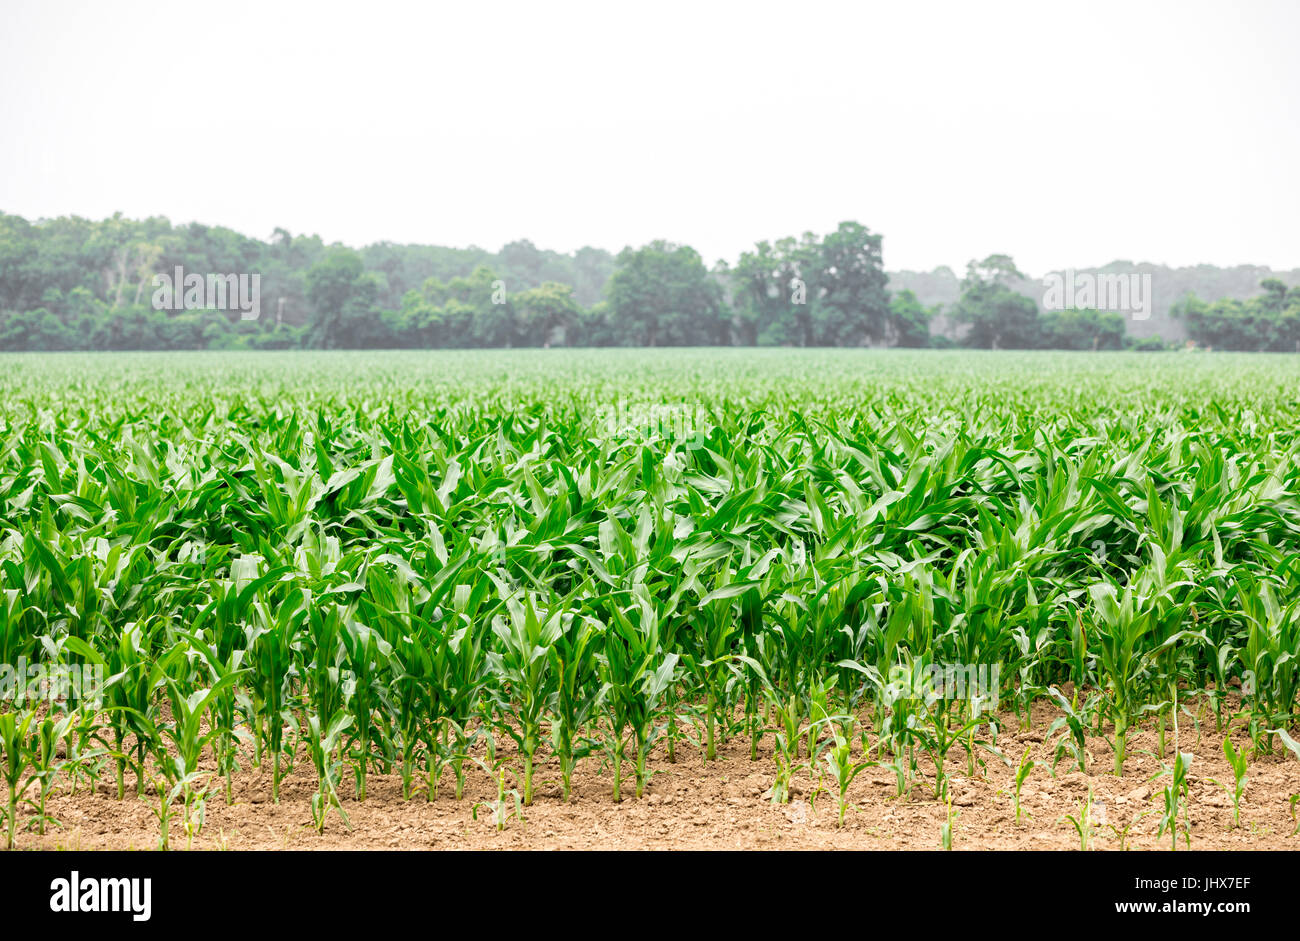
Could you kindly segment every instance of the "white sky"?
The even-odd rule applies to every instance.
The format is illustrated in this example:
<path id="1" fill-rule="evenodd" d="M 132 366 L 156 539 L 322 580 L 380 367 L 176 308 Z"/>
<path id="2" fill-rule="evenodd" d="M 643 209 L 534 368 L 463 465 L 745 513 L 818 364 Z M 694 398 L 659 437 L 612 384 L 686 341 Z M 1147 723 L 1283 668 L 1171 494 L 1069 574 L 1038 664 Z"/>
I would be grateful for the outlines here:
<path id="1" fill-rule="evenodd" d="M 1114 260 L 1300 267 L 1300 2 L 934 3 L 567 3 L 139 3 L 0 0 L 0 209 L 33 218 L 72 214 L 101 219 L 113 212 L 221 224 L 264 239 L 278 226 L 356 245 L 381 240 L 495 248 L 518 237 L 564 252 L 588 243 L 614 251 L 661 237 L 695 246 L 707 260 L 734 259 L 757 240 L 829 230 L 849 218 L 883 234 L 886 267 L 924 269 L 1006 251 L 1029 274 Z"/>

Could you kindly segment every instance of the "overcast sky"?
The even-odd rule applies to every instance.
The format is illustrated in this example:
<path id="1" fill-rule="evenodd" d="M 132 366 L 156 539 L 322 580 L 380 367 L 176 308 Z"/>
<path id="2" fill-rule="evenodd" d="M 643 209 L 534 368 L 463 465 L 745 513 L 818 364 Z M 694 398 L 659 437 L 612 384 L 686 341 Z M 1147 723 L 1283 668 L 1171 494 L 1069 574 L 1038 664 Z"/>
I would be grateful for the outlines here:
<path id="1" fill-rule="evenodd" d="M 263 239 L 277 226 L 355 245 L 381 240 L 489 248 L 520 238 L 564 252 L 590 243 L 613 251 L 659 238 L 690 244 L 708 261 L 733 259 L 754 243 L 856 220 L 883 234 L 886 267 L 926 269 L 1005 251 L 1029 274 L 1114 260 L 1300 267 L 1300 6 L 1298 2 L 941 3 L 563 3 L 139 3 L 0 0 L 0 210 L 28 217 L 150 215 L 225 225 Z"/>

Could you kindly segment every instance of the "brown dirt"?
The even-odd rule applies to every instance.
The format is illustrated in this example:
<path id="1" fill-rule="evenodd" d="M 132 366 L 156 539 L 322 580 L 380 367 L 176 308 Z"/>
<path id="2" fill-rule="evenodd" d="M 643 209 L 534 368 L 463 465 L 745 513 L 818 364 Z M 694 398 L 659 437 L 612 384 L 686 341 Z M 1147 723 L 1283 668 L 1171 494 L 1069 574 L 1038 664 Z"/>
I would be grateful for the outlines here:
<path id="1" fill-rule="evenodd" d="M 399 776 L 370 774 L 367 801 L 355 802 L 350 778 L 339 788 L 352 826 L 350 831 L 333 815 L 322 835 L 311 829 L 310 799 L 315 790 L 314 769 L 302 757 L 283 783 L 280 804 L 270 802 L 270 774 L 246 770 L 235 776 L 235 802 L 227 807 L 216 781 L 206 806 L 206 825 L 192 846 L 197 849 L 937 849 L 947 809 L 923 786 L 898 799 L 893 770 L 869 767 L 852 783 L 844 828 L 836 827 L 837 805 L 832 782 L 805 770 L 798 773 L 790 804 L 774 805 L 767 794 L 775 773 L 769 750 L 750 762 L 748 738 L 734 738 L 719 749 L 719 760 L 706 764 L 692 745 L 680 744 L 676 764 L 667 762 L 661 743 L 651 763 L 655 774 L 641 801 L 632 798 L 631 764 L 625 771 L 625 800 L 612 801 L 612 775 L 594 755 L 578 764 L 571 803 L 561 802 L 556 762 L 539 765 L 535 803 L 498 833 L 490 809 L 474 804 L 496 798 L 495 782 L 475 765 L 469 771 L 465 798 L 455 801 L 448 771 L 436 802 L 401 800 Z M 1089 741 L 1089 774 L 1071 772 L 1068 756 L 1051 775 L 1051 743 L 1042 738 L 1056 711 L 1039 703 L 1031 732 L 1022 732 L 1014 715 L 1006 714 L 997 747 L 1015 764 L 1027 745 L 1037 765 L 1022 788 L 1022 821 L 1014 821 L 1014 770 L 989 754 L 981 776 L 966 778 L 966 753 L 957 747 L 949 760 L 956 849 L 1078 849 L 1080 837 L 1064 815 L 1078 814 L 1091 786 L 1094 797 L 1093 816 L 1121 828 L 1131 824 L 1126 845 L 1133 849 L 1168 849 L 1169 837 L 1156 838 L 1166 779 L 1148 780 L 1161 769 L 1153 727 L 1132 736 L 1124 778 L 1113 776 L 1111 748 L 1100 738 Z M 1300 791 L 1300 763 L 1284 751 L 1252 761 L 1238 828 L 1231 828 L 1231 802 L 1224 789 L 1208 780 L 1232 781 L 1211 714 L 1203 713 L 1199 739 L 1190 718 L 1181 722 L 1181 747 L 1196 754 L 1191 773 L 1192 849 L 1298 849 L 1287 798 Z M 149 802 L 136 799 L 129 780 L 127 800 L 116 801 L 107 773 L 93 793 L 83 785 L 75 797 L 62 790 L 50 798 L 48 811 L 63 824 L 42 837 L 31 831 L 18 837 L 20 848 L 71 849 L 153 849 L 158 843 L 158 826 Z M 1094 849 L 1120 849 L 1120 838 L 1106 824 L 1098 824 L 1091 843 Z M 171 826 L 172 848 L 186 846 L 178 815 Z M 1247 746 L 1246 736 L 1234 728 L 1234 745 Z"/>

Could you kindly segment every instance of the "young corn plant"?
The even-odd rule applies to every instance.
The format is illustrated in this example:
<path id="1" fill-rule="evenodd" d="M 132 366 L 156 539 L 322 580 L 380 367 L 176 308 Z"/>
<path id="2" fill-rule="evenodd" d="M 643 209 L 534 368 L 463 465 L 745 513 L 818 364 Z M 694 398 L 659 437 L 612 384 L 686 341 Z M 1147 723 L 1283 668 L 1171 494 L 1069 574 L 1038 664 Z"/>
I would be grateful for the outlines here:
<path id="1" fill-rule="evenodd" d="M 188 631 L 178 632 L 208 665 L 211 684 L 242 669 L 249 656 L 244 622 L 253 616 L 250 607 L 260 591 L 283 575 L 283 568 L 255 578 L 256 566 L 246 559 L 231 566 L 240 578 L 214 580 L 212 601 L 201 610 Z M 211 709 L 214 724 L 221 730 L 214 743 L 219 774 L 223 779 L 225 804 L 233 803 L 233 774 L 238 768 L 238 747 L 253 740 L 241 721 L 240 699 L 248 699 L 246 688 L 237 683 L 224 688 Z"/>
<path id="2" fill-rule="evenodd" d="M 289 715 L 289 678 L 295 668 L 297 636 L 309 597 L 303 590 L 294 589 L 287 598 L 272 609 L 268 600 L 258 598 L 250 607 L 253 617 L 247 627 L 254 741 L 257 759 L 260 764 L 263 746 L 271 752 L 273 762 L 272 777 L 272 801 L 278 803 L 284 766 L 286 719 Z"/>
<path id="3" fill-rule="evenodd" d="M 33 776 L 38 787 L 34 802 L 35 818 L 34 823 L 40 836 L 45 834 L 47 823 L 58 823 L 46 813 L 47 800 L 57 778 L 67 767 L 67 762 L 60 759 L 60 753 L 67 755 L 73 730 L 80 721 L 80 713 L 71 711 L 58 718 L 48 714 L 36 728 L 30 750 L 32 758 Z M 80 757 L 83 761 L 92 755 L 88 753 Z"/>
<path id="4" fill-rule="evenodd" d="M 1090 786 L 1086 800 L 1080 804 L 1076 814 L 1066 815 L 1061 822 L 1068 822 L 1074 827 L 1079 839 L 1079 851 L 1088 851 L 1094 831 L 1094 824 L 1092 818 L 1093 792 Z"/>
<path id="5" fill-rule="evenodd" d="M 432 670 L 443 699 L 440 724 L 434 726 L 428 746 L 429 801 L 435 798 L 443 755 L 448 758 L 455 781 L 455 799 L 462 799 L 466 782 L 465 763 L 471 759 L 470 751 L 484 727 L 474 725 L 489 678 L 486 657 L 490 623 L 498 602 L 490 601 L 488 592 L 492 582 L 480 580 L 473 586 L 458 584 L 453 591 L 448 626 L 439 633 L 439 642 L 434 648 Z"/>
<path id="6" fill-rule="evenodd" d="M 1132 828 L 1140 820 L 1152 812 L 1148 809 L 1132 816 L 1124 826 L 1107 822 L 1106 826 L 1119 842 L 1119 848 L 1121 852 L 1127 851 Z"/>
<path id="7" fill-rule="evenodd" d="M 1183 817 L 1181 828 L 1186 846 L 1190 849 L 1190 783 L 1188 775 L 1193 757 L 1192 753 L 1179 751 L 1175 755 L 1174 764 L 1158 773 L 1155 777 L 1169 776 L 1170 782 L 1159 794 L 1163 801 L 1163 812 L 1160 819 L 1157 837 L 1169 832 L 1171 840 L 1171 849 L 1176 851 L 1180 829 L 1179 814 L 1181 809 Z"/>
<path id="8" fill-rule="evenodd" d="M 1030 748 L 1027 746 L 1016 769 L 1014 781 L 1014 815 L 1015 821 L 1018 825 L 1022 817 L 1021 794 L 1023 785 L 1035 766 L 1035 762 L 1030 757 Z"/>
<path id="9" fill-rule="evenodd" d="M 478 809 L 481 807 L 491 811 L 494 824 L 498 832 L 504 831 L 511 817 L 524 822 L 523 805 L 518 790 L 513 788 L 507 789 L 506 782 L 507 769 L 503 766 L 496 768 L 495 779 L 497 790 L 495 801 L 490 802 L 476 802 L 471 809 L 472 819 L 477 820 Z"/>
<path id="10" fill-rule="evenodd" d="M 76 713 L 77 718 L 65 741 L 66 757 L 62 764 L 71 779 L 69 795 L 76 798 L 80 784 L 92 789 L 97 785 L 109 752 L 102 738 L 102 728 L 97 719 L 98 711 L 102 706 L 102 702 L 96 698 L 87 703 L 83 703 Z"/>
<path id="11" fill-rule="evenodd" d="M 764 730 L 773 734 L 774 740 L 773 760 L 777 766 L 772 789 L 771 803 L 782 804 L 789 802 L 794 775 L 804 766 L 799 760 L 804 710 L 802 698 L 796 693 L 788 693 L 777 686 L 761 662 L 743 655 L 740 660 L 759 684 L 765 698 L 769 715 L 774 724 Z"/>
<path id="12" fill-rule="evenodd" d="M 1257 751 L 1272 752 L 1272 726 L 1286 727 L 1292 724 L 1300 680 L 1300 600 L 1293 600 L 1283 607 L 1270 584 L 1247 574 L 1242 577 L 1239 595 L 1240 612 L 1247 622 L 1246 642 L 1239 653 L 1253 681 L 1248 696 L 1251 732 Z"/>
<path id="13" fill-rule="evenodd" d="M 601 623 L 586 615 L 570 616 L 566 614 L 561 623 L 562 631 L 548 650 L 552 672 L 557 679 L 551 741 L 561 767 L 562 799 L 568 803 L 572 792 L 572 778 L 577 762 L 586 752 L 586 747 L 577 743 L 581 732 L 597 714 L 604 691 L 599 674 L 599 663 L 593 652 L 602 645 Z"/>
<path id="14" fill-rule="evenodd" d="M 953 847 L 954 827 L 956 818 L 960 814 L 953 811 L 951 793 L 946 796 L 946 809 L 944 822 L 941 826 L 941 850 L 951 851 Z"/>
<path id="15" fill-rule="evenodd" d="M 515 740 L 523 759 L 523 804 L 530 807 L 533 797 L 534 764 L 542 739 L 542 727 L 557 691 L 561 677 L 553 668 L 552 650 L 564 632 L 564 617 L 573 618 L 557 606 L 552 611 L 542 610 L 532 597 L 525 596 L 522 601 L 510 597 L 506 603 L 508 616 L 494 618 L 492 630 L 499 644 L 499 650 L 488 655 L 489 669 L 499 677 L 503 694 L 501 730 Z"/>
<path id="16" fill-rule="evenodd" d="M 223 690 L 237 682 L 239 674 L 230 674 L 221 678 L 210 688 L 197 689 L 187 696 L 177 681 L 168 678 L 172 721 L 163 725 L 161 731 L 171 742 L 171 753 L 161 747 L 161 735 L 156 756 L 158 766 L 169 793 L 167 805 L 178 795 L 182 798 L 182 824 L 189 843 L 201 831 L 204 821 L 207 790 L 206 775 L 200 772 L 199 763 L 204 750 L 221 734 L 221 729 L 209 721 L 205 732 L 204 726 L 212 708 Z M 167 818 L 165 814 L 159 818 L 163 826 Z"/>
<path id="17" fill-rule="evenodd" d="M 1230 736 L 1225 736 L 1222 745 L 1224 755 L 1233 773 L 1234 779 L 1230 785 L 1213 779 L 1209 779 L 1211 783 L 1223 787 L 1232 803 L 1232 828 L 1240 826 L 1240 805 L 1247 781 L 1248 764 L 1244 748 L 1239 752 L 1232 744 Z"/>
<path id="18" fill-rule="evenodd" d="M 655 723 L 664 702 L 665 695 L 673 680 L 679 657 L 677 653 L 663 654 L 659 646 L 657 618 L 648 598 L 639 593 L 628 610 L 614 608 L 612 620 L 602 635 L 604 642 L 604 681 L 608 716 L 613 735 L 606 747 L 614 769 L 614 800 L 621 800 L 621 768 L 625 760 L 629 735 L 635 750 L 635 797 L 640 798 L 649 779 L 647 756 L 655 734 Z"/>
<path id="19" fill-rule="evenodd" d="M 1079 835 L 1079 850 L 1085 853 L 1092 848 L 1092 839 L 1097 830 L 1096 823 L 1092 815 L 1092 788 L 1088 788 L 1088 799 L 1079 805 L 1078 814 L 1070 814 L 1065 816 Z M 1102 822 L 1106 815 L 1102 814 Z"/>
<path id="20" fill-rule="evenodd" d="M 175 815 L 174 806 L 187 790 L 192 793 L 197 792 L 201 777 L 198 773 L 188 776 L 181 775 L 178 764 L 164 765 L 160 764 L 146 771 L 149 784 L 153 791 L 156 802 L 151 808 L 159 826 L 158 850 L 165 852 L 170 849 L 171 824 Z M 189 842 L 203 826 L 201 804 L 193 816 L 189 807 L 184 810 L 183 829 Z"/>
<path id="21" fill-rule="evenodd" d="M 848 804 L 847 793 L 849 787 L 860 772 L 869 767 L 876 766 L 877 762 L 870 760 L 853 762 L 851 739 L 854 722 L 853 716 L 824 716 L 822 721 L 826 722 L 831 730 L 832 741 L 825 754 L 824 761 L 828 772 L 837 787 L 838 817 L 836 826 L 843 827 Z"/>
<path id="22" fill-rule="evenodd" d="M 353 747 L 352 755 L 357 801 L 366 800 L 368 770 L 375 757 L 375 741 L 384 737 L 377 733 L 375 718 L 383 704 L 382 696 L 387 684 L 384 667 L 391 657 L 392 648 L 377 630 L 350 616 L 346 616 L 339 637 L 342 648 L 342 666 L 348 681 L 349 691 L 346 704 L 353 718 L 350 728 Z"/>
<path id="23" fill-rule="evenodd" d="M 35 718 L 35 711 L 28 709 L 18 711 L 0 712 L 0 773 L 6 789 L 5 820 L 6 849 L 13 849 L 15 845 L 20 803 L 33 780 L 30 772 L 35 758 L 28 732 Z"/>
<path id="24" fill-rule="evenodd" d="M 333 811 L 337 813 L 345 828 L 351 829 L 350 821 L 336 791 L 344 767 L 339 753 L 344 733 L 351 726 L 354 717 L 344 707 L 340 707 L 334 714 L 326 728 L 322 729 L 319 717 L 314 714 L 308 714 L 306 721 L 308 732 L 307 742 L 311 758 L 317 774 L 317 791 L 311 798 L 311 814 L 313 826 L 318 834 L 323 833 L 329 813 Z"/>
<path id="25" fill-rule="evenodd" d="M 1149 613 L 1139 610 L 1131 588 L 1126 588 L 1119 597 L 1110 582 L 1091 585 L 1092 610 L 1099 647 L 1099 667 L 1108 694 L 1104 701 L 1114 725 L 1115 776 L 1122 776 L 1127 752 L 1128 732 L 1140 706 L 1135 697 L 1139 695 L 1138 684 L 1143 661 L 1141 643 L 1151 626 Z M 1058 704 L 1064 700 L 1057 692 Z"/>
<path id="26" fill-rule="evenodd" d="M 789 803 L 794 775 L 807 766 L 800 761 L 800 744 L 803 732 L 802 720 L 803 710 L 799 698 L 794 695 L 779 695 L 771 708 L 778 723 L 772 729 L 775 744 L 774 757 L 777 767 L 772 792 L 772 803 Z"/>
<path id="27" fill-rule="evenodd" d="M 411 800 L 417 791 L 416 774 L 422 756 L 428 777 L 426 799 L 435 800 L 446 751 L 438 735 L 443 731 L 449 691 L 444 684 L 445 674 L 440 668 L 439 651 L 446 642 L 445 633 L 452 625 L 442 605 L 448 601 L 453 577 L 469 559 L 465 557 L 457 564 L 440 564 L 428 584 L 404 557 L 386 552 L 367 571 L 367 590 L 358 600 L 359 617 L 375 627 L 391 652 L 386 670 L 381 671 L 389 683 L 379 698 L 392 713 L 392 734 L 403 799 Z M 317 715 L 329 717 L 336 697 L 331 695 L 323 703 L 316 701 Z M 337 680 L 327 661 L 323 685 L 329 687 Z M 337 645 L 327 640 L 316 646 L 328 650 Z M 318 629 L 313 619 L 313 638 Z"/>
<path id="28" fill-rule="evenodd" d="M 705 761 L 717 760 L 716 731 L 719 719 L 726 725 L 731 721 L 725 694 L 729 681 L 734 675 L 734 659 L 732 655 L 741 636 L 741 623 L 737 617 L 737 598 L 753 589 L 756 583 L 751 581 L 733 582 L 730 567 L 724 567 L 718 573 L 715 587 L 701 598 L 687 632 L 692 644 L 691 654 L 685 661 L 704 693 L 705 735 Z"/>
<path id="29" fill-rule="evenodd" d="M 82 657 L 86 663 L 98 665 L 110 675 L 104 686 L 104 709 L 111 728 L 113 741 L 109 747 L 115 766 L 117 799 L 123 800 L 125 792 L 125 773 L 129 767 L 135 770 L 137 797 L 144 797 L 147 766 L 157 728 L 147 719 L 154 711 L 158 696 L 165 687 L 169 673 L 176 669 L 185 656 L 186 649 L 182 644 L 166 645 L 160 620 L 152 617 L 144 622 L 128 623 L 102 652 L 81 638 L 69 637 L 63 642 L 68 650 Z"/>
<path id="30" fill-rule="evenodd" d="M 935 776 L 933 788 L 935 799 L 942 799 L 947 795 L 950 776 L 947 769 L 948 756 L 954 746 L 960 745 L 967 747 L 967 737 L 980 723 L 978 719 L 972 719 L 959 724 L 952 723 L 952 715 L 947 706 L 936 708 L 932 704 L 923 713 L 929 721 L 929 726 L 918 726 L 912 730 L 913 737 L 930 759 L 934 769 Z M 974 750 L 972 745 L 968 750 L 973 760 Z"/>
<path id="31" fill-rule="evenodd" d="M 1056 687 L 1050 687 L 1049 692 L 1063 713 L 1050 724 L 1047 733 L 1049 739 L 1059 731 L 1062 731 L 1053 748 L 1053 771 L 1063 755 L 1068 754 L 1072 757 L 1079 772 L 1086 773 L 1089 706 L 1079 708 L 1077 690 L 1072 701 L 1067 699 Z"/>
<path id="32" fill-rule="evenodd" d="M 478 809 L 483 808 L 491 812 L 494 824 L 498 832 L 504 831 L 511 817 L 524 822 L 523 803 L 517 788 L 507 788 L 507 775 L 515 778 L 515 773 L 506 767 L 505 762 L 498 760 L 494 739 L 489 735 L 486 740 L 486 759 L 473 759 L 496 785 L 496 796 L 492 802 L 476 802 L 471 808 L 471 819 L 478 820 Z"/>

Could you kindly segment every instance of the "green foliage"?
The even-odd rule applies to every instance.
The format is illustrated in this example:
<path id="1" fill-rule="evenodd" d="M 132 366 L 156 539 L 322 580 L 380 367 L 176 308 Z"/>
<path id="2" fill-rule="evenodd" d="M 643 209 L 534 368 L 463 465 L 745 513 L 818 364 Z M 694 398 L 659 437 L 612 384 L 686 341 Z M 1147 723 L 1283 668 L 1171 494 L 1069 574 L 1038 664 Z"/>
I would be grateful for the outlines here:
<path id="1" fill-rule="evenodd" d="M 36 756 L 33 752 L 27 731 L 36 717 L 32 710 L 23 711 L 0 711 L 0 773 L 6 792 L 4 811 L 6 842 L 6 849 L 14 849 L 20 802 L 35 777 L 29 774 Z"/>
<path id="2" fill-rule="evenodd" d="M 1118 774 L 1134 727 L 1176 720 L 1178 702 L 1204 695 L 1238 715 L 1257 752 L 1295 747 L 1300 466 L 1293 403 L 1300 400 L 1300 367 L 1286 357 L 1208 357 L 834 350 L 662 351 L 486 352 L 0 356 L 0 662 L 103 668 L 102 704 L 63 703 L 36 717 L 28 705 L 0 699 L 0 763 L 9 792 L 8 839 L 20 843 L 28 807 L 43 826 L 42 795 L 104 769 L 157 807 L 162 842 L 178 814 L 190 839 L 200 832 L 208 786 L 250 763 L 271 778 L 274 799 L 294 761 L 309 760 L 317 779 L 313 827 L 363 797 L 368 773 L 400 774 L 406 799 L 435 800 L 447 768 L 459 799 L 487 744 L 499 823 L 510 817 L 504 760 L 515 765 L 520 807 L 547 799 L 547 771 L 567 799 L 580 764 L 604 759 L 618 798 L 629 763 L 642 796 L 661 743 L 720 757 L 739 731 L 751 756 L 776 757 L 772 799 L 785 802 L 809 776 L 834 785 L 843 817 L 855 777 L 873 763 L 894 769 L 900 796 L 922 786 L 945 799 L 954 759 L 974 778 L 1008 709 L 1051 708 L 1051 746 L 1078 768 L 1099 734 L 1113 736 Z M 943 664 L 997 665 L 991 689 L 928 689 L 915 678 Z M 1187 762 L 1177 756 L 1164 829 L 1185 830 Z M 685 436 L 643 418 L 648 407 L 686 405 L 697 425 Z M 1246 758 L 1225 748 L 1241 795 Z M 612 395 L 627 397 L 621 424 L 608 421 Z M 478 281 L 447 288 L 472 301 Z"/>
<path id="3" fill-rule="evenodd" d="M 1186 845 L 1190 847 L 1191 832 L 1190 815 L 1190 783 L 1189 774 L 1193 756 L 1190 752 L 1176 752 L 1173 765 L 1162 770 L 1155 777 L 1170 777 L 1170 783 L 1157 795 L 1163 800 L 1163 810 L 1159 823 L 1157 837 L 1169 832 L 1171 840 L 1171 850 L 1176 850 L 1180 828 L 1179 813 L 1182 812 L 1181 830 Z"/>
<path id="4" fill-rule="evenodd" d="M 386 344 L 369 342 L 374 338 L 368 333 L 372 324 L 379 320 L 376 303 L 379 295 L 380 283 L 374 274 L 364 270 L 364 264 L 359 254 L 347 248 L 333 248 L 305 273 L 307 299 L 311 307 L 312 317 L 309 324 L 315 345 L 323 348 L 381 346 Z"/>
<path id="5" fill-rule="evenodd" d="M 743 253 L 735 269 L 728 272 L 735 293 L 739 341 L 744 344 L 811 346 L 863 346 L 898 342 L 902 345 L 923 345 L 928 319 L 925 312 L 905 302 L 897 309 L 891 308 L 881 254 L 882 238 L 856 222 L 845 222 L 822 239 L 810 232 L 800 238 L 758 243 L 754 251 Z"/>
<path id="6" fill-rule="evenodd" d="M 1062 819 L 1069 822 L 1074 828 L 1079 839 L 1079 851 L 1088 851 L 1090 847 L 1095 828 L 1092 818 L 1093 792 L 1090 787 L 1085 801 L 1080 803 L 1076 814 L 1067 815 Z"/>
<path id="7" fill-rule="evenodd" d="M 1267 279 L 1260 284 L 1264 293 L 1247 299 L 1225 298 L 1209 303 L 1191 295 L 1172 307 L 1171 316 L 1184 320 L 1189 334 L 1198 344 L 1215 349 L 1230 350 L 1300 352 L 1300 286 L 1288 287 L 1279 279 Z"/>
<path id="8" fill-rule="evenodd" d="M 1089 309 L 1068 309 L 1061 311 L 1049 311 L 1042 315 L 1040 325 L 1040 345 L 1044 348 L 1070 350 L 1116 350 L 1124 348 L 1125 330 L 1124 316 L 1120 314 Z"/>
<path id="9" fill-rule="evenodd" d="M 1234 779 L 1231 785 L 1211 779 L 1211 783 L 1222 785 L 1232 801 L 1233 813 L 1232 823 L 1234 828 L 1240 825 L 1240 803 L 1244 793 L 1247 778 L 1248 764 L 1244 749 L 1240 752 L 1232 745 L 1230 736 L 1225 736 L 1222 745 L 1224 755 L 1233 773 Z"/>
<path id="10" fill-rule="evenodd" d="M 1007 283 L 1024 278 L 1007 255 L 993 255 L 980 262 L 970 262 L 963 285 L 963 293 L 952 313 L 953 318 L 970 326 L 962 342 L 969 347 L 1000 349 L 1033 349 L 1042 345 L 1041 327 L 1037 304 L 1031 299 L 1012 290 Z"/>
<path id="11" fill-rule="evenodd" d="M 275 350 L 299 348 L 440 349 L 576 346 L 859 346 L 1104 349 L 1166 349 L 1161 337 L 1129 337 L 1122 315 L 1087 309 L 1039 313 L 1032 283 L 1002 254 L 971 263 L 963 283 L 946 267 L 927 274 L 883 271 L 882 238 L 857 222 L 843 221 L 833 232 L 759 242 L 732 266 L 723 261 L 708 270 L 694 249 L 659 240 L 618 254 L 585 246 L 570 256 L 538 248 L 527 240 L 512 241 L 497 252 L 381 242 L 357 250 L 277 229 L 266 242 L 200 223 L 174 227 L 166 219 L 128 220 L 119 215 L 98 222 L 68 217 L 34 223 L 0 212 L 0 350 Z M 1197 343 L 1217 349 L 1300 351 L 1300 289 L 1268 278 L 1259 296 L 1242 299 L 1250 288 L 1238 270 L 1223 272 L 1221 281 L 1158 268 L 1156 279 L 1230 297 L 1209 303 L 1188 295 L 1172 309 Z M 260 317 L 244 321 L 234 309 L 154 309 L 155 278 L 180 269 L 201 276 L 240 273 L 260 275 Z M 944 332 L 930 334 L 938 315 Z"/>
<path id="12" fill-rule="evenodd" d="M 1014 781 L 1014 807 L 1015 823 L 1019 823 L 1021 819 L 1021 793 L 1023 785 L 1035 766 L 1035 762 L 1029 757 L 1030 749 L 1026 747 L 1016 771 Z"/>
<path id="13" fill-rule="evenodd" d="M 728 329 L 722 306 L 722 289 L 710 276 L 699 256 L 692 248 L 657 241 L 639 249 L 626 249 L 617 256 L 618 267 L 610 281 L 607 294 L 611 319 L 634 346 L 715 345 L 726 341 Z"/>

